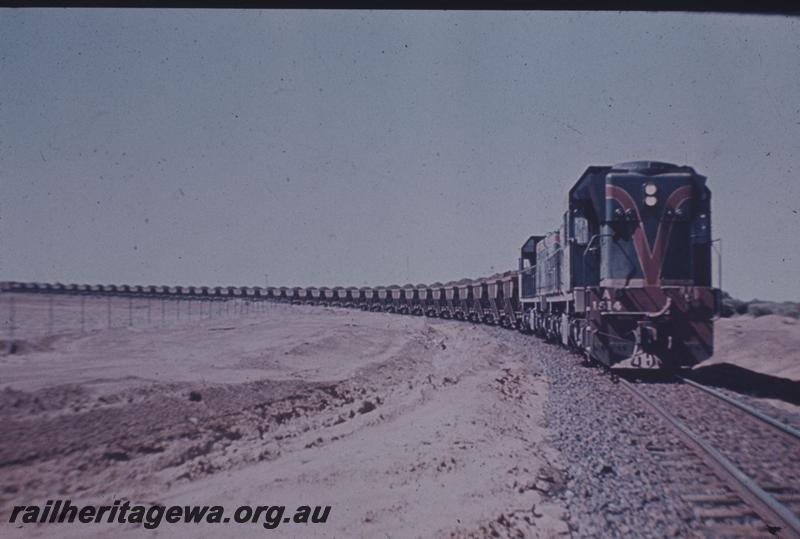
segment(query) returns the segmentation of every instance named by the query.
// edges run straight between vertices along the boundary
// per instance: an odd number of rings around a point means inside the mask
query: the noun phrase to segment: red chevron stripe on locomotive
[[[637,205],[631,196],[626,190],[614,185],[606,185],[605,191],[606,199],[614,200],[620,204],[624,211],[633,210],[636,214],[638,224],[633,234],[633,240],[636,253],[643,272],[646,285],[657,285],[660,279],[666,250],[673,223],[671,220],[665,221],[660,219],[655,240],[655,245],[651,248],[645,232],[644,225]],[[667,199],[664,210],[670,209],[674,211],[684,202],[691,198],[692,188],[687,185],[676,189]]]

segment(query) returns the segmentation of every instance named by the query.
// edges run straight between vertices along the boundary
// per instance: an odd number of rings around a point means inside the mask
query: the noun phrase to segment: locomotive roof
[[[633,161],[614,165],[612,168],[613,171],[626,171],[633,172],[645,175],[651,175],[675,172],[685,172],[694,173],[693,168],[686,166],[681,166],[670,163],[655,161]]]
[[[523,254],[530,254],[535,253],[535,245],[545,237],[542,235],[533,235],[528,238],[523,246],[522,245],[521,251]]]
[[[631,161],[609,166],[592,166],[588,167],[571,189],[568,194],[570,209],[574,208],[573,204],[578,200],[591,201],[591,206],[596,215],[601,215],[604,204],[604,191],[603,187],[606,175],[610,173],[629,173],[647,176],[655,176],[663,174],[683,173],[692,175],[696,186],[705,188],[705,177],[697,173],[692,167],[657,161]]]

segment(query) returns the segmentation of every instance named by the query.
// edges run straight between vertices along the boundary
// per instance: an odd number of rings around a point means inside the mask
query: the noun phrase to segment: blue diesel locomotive
[[[587,359],[618,368],[676,368],[693,365],[711,356],[713,352],[713,320],[718,310],[720,295],[712,286],[710,195],[705,178],[690,167],[650,161],[639,161],[610,166],[592,166],[587,169],[568,194],[568,208],[559,229],[542,236],[531,236],[522,247],[518,274],[522,328],[583,352]]]

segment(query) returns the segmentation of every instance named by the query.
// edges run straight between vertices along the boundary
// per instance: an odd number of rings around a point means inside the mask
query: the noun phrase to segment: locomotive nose
[[[685,171],[667,169],[668,164],[644,162],[641,166],[615,170],[607,174],[605,181],[605,211],[601,244],[603,264],[600,277],[606,286],[657,286],[667,277],[677,284],[692,284],[691,253],[688,249],[692,233],[690,223],[692,218],[695,194],[694,175]]]

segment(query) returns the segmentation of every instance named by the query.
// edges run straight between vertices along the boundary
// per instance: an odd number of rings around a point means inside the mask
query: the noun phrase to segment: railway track
[[[680,381],[707,393],[727,403],[740,409],[746,413],[784,432],[788,435],[800,440],[800,430],[793,427],[771,417],[755,409],[748,405],[730,397],[716,390],[684,377],[679,377]]]
[[[687,484],[693,485],[683,498],[692,505],[706,537],[760,537],[800,538],[800,436],[797,430],[714,390],[688,380],[680,379],[680,383],[659,383],[637,384],[621,379],[620,384],[663,420],[675,433],[689,452],[676,451],[663,456],[664,464],[673,469],[675,474],[685,474]]]

